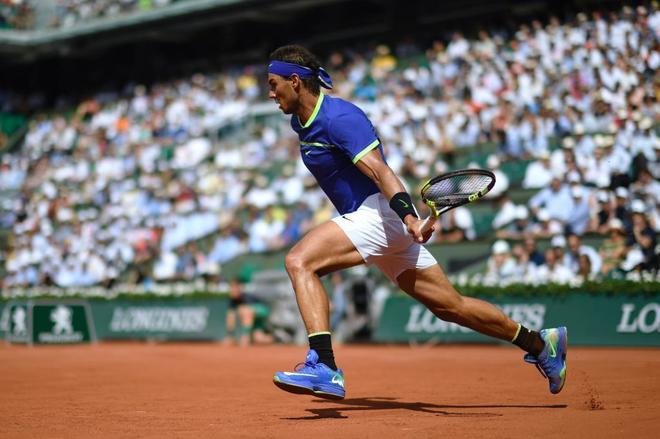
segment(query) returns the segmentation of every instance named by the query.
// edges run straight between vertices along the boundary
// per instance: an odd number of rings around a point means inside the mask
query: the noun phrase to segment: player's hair
[[[269,57],[271,61],[282,61],[297,64],[311,69],[316,73],[321,66],[320,63],[314,54],[313,54],[307,49],[299,45],[287,45],[278,48],[271,53]],[[300,78],[303,84],[312,94],[317,95],[320,93],[320,80],[315,76],[308,78]]]

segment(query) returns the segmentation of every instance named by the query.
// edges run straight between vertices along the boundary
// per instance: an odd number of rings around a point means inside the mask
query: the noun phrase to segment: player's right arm
[[[355,163],[359,170],[370,178],[377,186],[387,200],[391,200],[399,194],[407,192],[401,181],[383,159],[379,150],[375,149],[364,155],[360,160]],[[424,243],[430,238],[436,226],[423,235],[420,230],[425,221],[417,217],[416,214],[407,214],[402,219],[408,230],[408,232],[417,242]],[[393,202],[409,203],[413,203],[408,194],[407,199],[398,198]],[[396,207],[392,208],[396,211]]]
[[[408,231],[417,242],[426,242],[430,237],[433,230],[423,236],[421,232],[421,228],[424,221],[418,218],[410,197],[401,181],[387,164],[378,148],[380,143],[372,124],[363,112],[350,112],[336,117],[330,122],[329,131],[332,141],[351,157],[358,169],[372,180],[386,199],[390,201],[390,207],[396,212],[407,227]]]

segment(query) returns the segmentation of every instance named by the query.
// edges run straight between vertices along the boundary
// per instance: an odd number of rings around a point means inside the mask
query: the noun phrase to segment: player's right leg
[[[484,334],[514,343],[529,353],[525,357],[526,361],[536,364],[549,381],[551,393],[558,393],[564,386],[566,375],[566,361],[567,339],[565,327],[543,330],[540,334],[526,329],[505,315],[500,309],[485,301],[460,295],[453,287],[437,263],[425,268],[409,269],[400,274],[397,279],[399,286],[407,293],[428,307],[435,315],[443,320],[456,323]]]
[[[309,336],[310,349],[304,362],[290,372],[277,372],[273,378],[275,384],[281,389],[292,393],[309,394],[328,399],[342,399],[345,395],[343,371],[336,367],[332,350],[329,328],[329,308],[328,297],[320,280],[320,276],[337,270],[363,264],[364,260],[342,229],[335,222],[331,221],[320,225],[311,231],[291,249],[285,260],[285,264],[295,292],[298,305]]]

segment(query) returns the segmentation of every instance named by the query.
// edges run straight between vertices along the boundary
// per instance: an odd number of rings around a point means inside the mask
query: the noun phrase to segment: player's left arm
[[[355,164],[361,172],[368,176],[377,186],[387,200],[392,200],[396,194],[406,193],[406,189],[398,177],[384,160],[378,148],[374,148],[363,156]],[[431,229],[425,236],[421,235],[421,230],[424,220],[419,219],[416,215],[408,214],[401,220],[406,224],[408,231],[414,238],[417,242],[426,242],[430,237],[435,228]]]

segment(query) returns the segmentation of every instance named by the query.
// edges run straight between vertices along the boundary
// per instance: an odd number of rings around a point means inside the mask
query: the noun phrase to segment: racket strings
[[[428,187],[423,196],[426,200],[432,201],[438,205],[445,206],[451,206],[465,203],[466,199],[471,195],[479,192],[486,188],[491,182],[492,178],[486,175],[457,175],[439,181]]]

